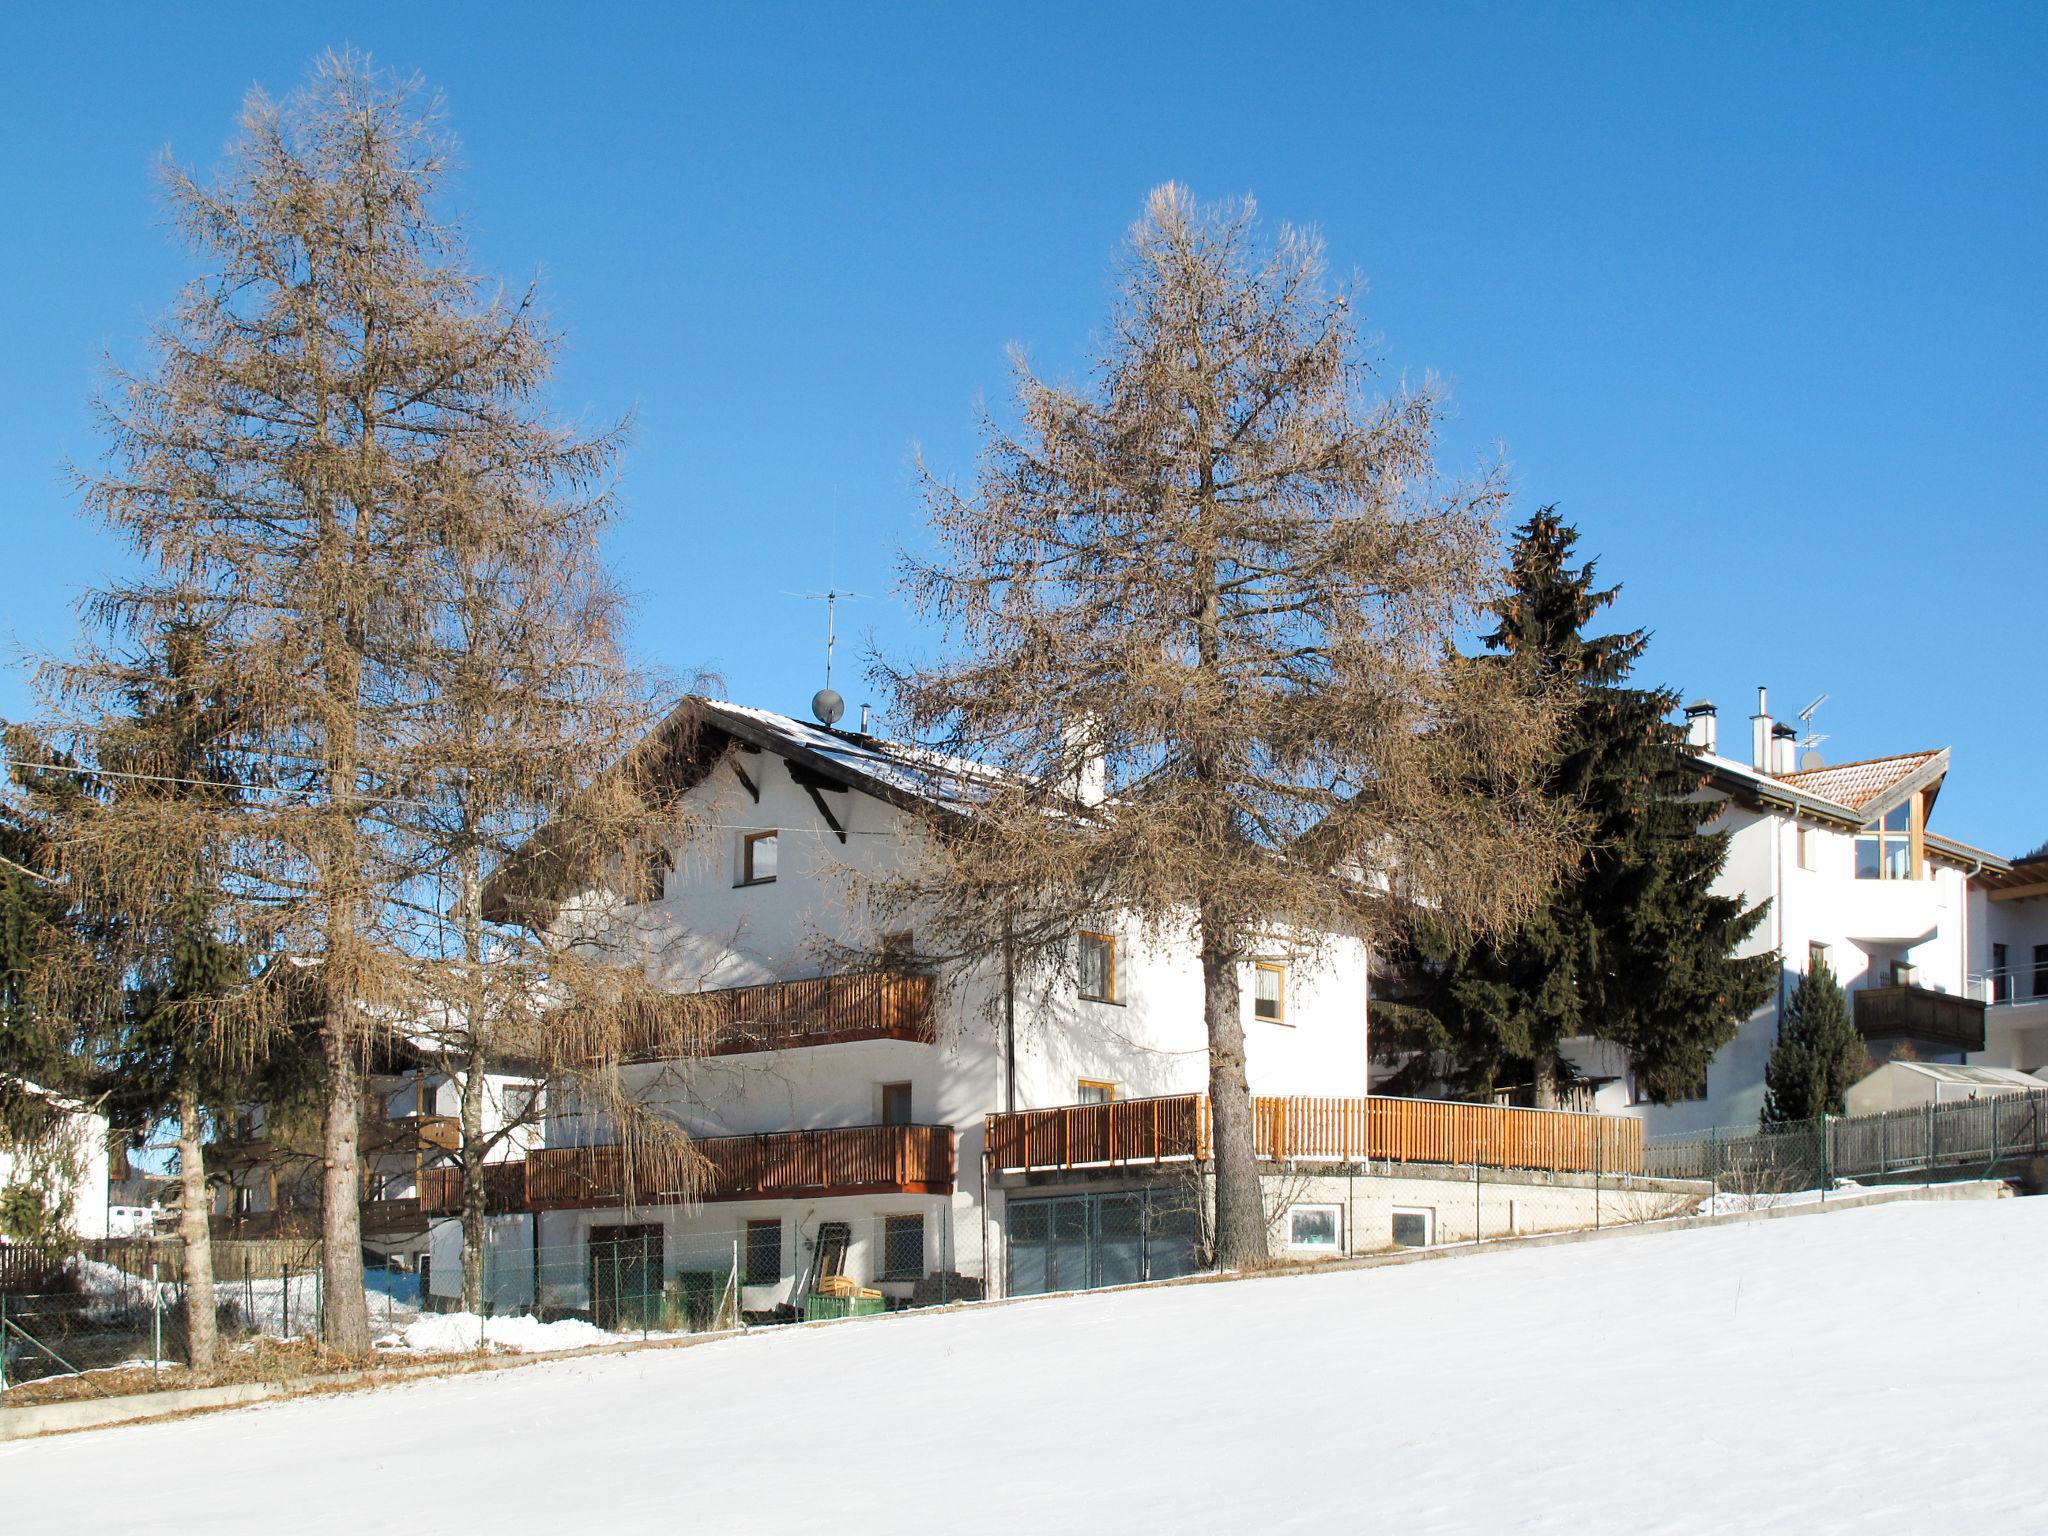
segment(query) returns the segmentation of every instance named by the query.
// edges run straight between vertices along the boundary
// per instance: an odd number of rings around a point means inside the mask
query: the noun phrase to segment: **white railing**
[[[2048,1003],[2048,966],[2022,965],[1972,974],[1967,979],[1967,994],[1992,1006],[2003,1006]]]

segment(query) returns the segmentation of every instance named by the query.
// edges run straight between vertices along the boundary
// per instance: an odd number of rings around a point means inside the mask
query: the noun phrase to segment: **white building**
[[[1972,880],[1971,994],[1986,1003],[1986,1048],[1971,1061],[2033,1072],[2048,1067],[2048,853],[2036,853],[2004,867],[1989,866]]]
[[[1877,1062],[1902,1053],[1922,1060],[2014,1065],[1987,1057],[1983,974],[2017,950],[1992,951],[1984,915],[1987,882],[2004,879],[2013,867],[2006,859],[1935,832],[1931,824],[1950,758],[1941,748],[1827,766],[1799,750],[1795,730],[1771,718],[1761,689],[1746,744],[1723,741],[1712,704],[1688,706],[1687,725],[1694,761],[1708,779],[1703,795],[1721,808],[1708,829],[1729,833],[1728,855],[1715,891],[1770,909],[1741,952],[1781,956],[1780,979],[1772,999],[1744,1022],[1714,1058],[1698,1098],[1661,1107],[1638,1100],[1624,1051],[1594,1041],[1575,1042],[1568,1053],[1579,1070],[1600,1081],[1595,1108],[1641,1116],[1651,1136],[1758,1122],[1764,1102],[1764,1073],[1785,1005],[1801,976],[1823,959],[1850,994],[1855,1020]]]
[[[89,1104],[45,1089],[33,1083],[17,1080],[18,1089],[49,1104],[57,1119],[51,1134],[34,1146],[11,1150],[0,1144],[0,1194],[19,1186],[35,1192],[47,1210],[61,1211],[63,1227],[80,1238],[101,1238],[109,1235],[110,1126],[107,1117]]]
[[[641,1189],[626,1213],[612,1128],[568,1103],[549,1106],[546,1147],[529,1154],[540,1303],[623,1315],[623,1299],[691,1277],[742,1275],[744,1308],[760,1312],[811,1293],[827,1277],[901,1299],[947,1274],[1023,1291],[1183,1272],[1194,1262],[1187,1166],[1046,1184],[1027,1174],[984,1176],[985,1129],[992,1114],[1117,1101],[1109,1135],[1164,1137],[1152,1100],[1206,1091],[1208,1073],[1199,964],[1188,946],[1152,948],[1113,913],[1095,918],[1060,976],[1008,992],[995,968],[940,984],[917,974],[820,974],[835,942],[883,953],[893,937],[870,932],[847,878],[888,869],[913,854],[932,803],[966,805],[979,770],[865,736],[725,703],[695,702],[701,733],[684,763],[689,811],[711,831],[672,851],[648,888],[613,921],[653,973],[676,992],[708,993],[725,1022],[715,1053],[629,1067],[636,1096],[686,1128],[713,1169],[696,1207],[660,1190]],[[1336,939],[1307,956],[1279,943],[1242,978],[1249,1075],[1255,1094],[1361,1096],[1367,1092],[1367,958],[1362,943]],[[1056,1136],[1058,1120],[1004,1122],[1021,1135]]]

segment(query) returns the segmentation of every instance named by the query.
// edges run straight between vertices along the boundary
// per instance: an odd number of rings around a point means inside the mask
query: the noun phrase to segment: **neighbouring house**
[[[1984,948],[1986,883],[2008,877],[2011,861],[1933,830],[1934,810],[1951,761],[1943,748],[1829,765],[1801,746],[1795,729],[1772,718],[1761,688],[1745,757],[1724,752],[1713,704],[1688,705],[1685,720],[1692,760],[1706,778],[1702,795],[1721,807],[1709,830],[1729,833],[1728,855],[1716,891],[1771,906],[1743,952],[1781,956],[1780,983],[1772,1000],[1745,1021],[1715,1057],[1694,1099],[1659,1107],[1637,1093],[1624,1050],[1598,1041],[1573,1042],[1567,1056],[1595,1085],[1594,1108],[1640,1117],[1651,1136],[1758,1122],[1764,1102],[1764,1074],[1786,1004],[1801,975],[1824,961],[1848,991],[1855,1023],[1877,1063],[1895,1057],[1956,1063],[1982,1060],[1987,1045],[1984,973],[1994,952]]]
[[[1983,1053],[1971,1055],[1974,1063],[2010,1067],[2029,1072],[2048,1067],[2048,851],[2038,851],[2002,867],[1989,865],[1971,880],[1971,995],[1986,1004],[1986,1040]]]
[[[435,1252],[445,1273],[459,1272],[459,1235],[435,1235],[436,1225],[460,1212],[460,1082],[422,1050],[402,1039],[384,1045],[366,1081],[358,1135],[362,1170],[361,1222],[364,1247],[375,1256],[412,1260]],[[284,1115],[263,1103],[245,1103],[221,1124],[207,1151],[214,1235],[222,1239],[319,1236],[322,1193],[320,1124],[316,1106]],[[532,1075],[513,1070],[485,1075],[484,1133],[499,1138],[486,1155],[491,1166],[515,1162],[540,1141],[541,1095]],[[486,1178],[495,1206],[506,1207],[506,1179],[495,1171]]]
[[[107,1235],[111,1237],[176,1236],[179,1217],[180,1183],[175,1175],[155,1174],[135,1170],[131,1165],[126,1172],[110,1179]]]
[[[109,1234],[110,1125],[107,1117],[90,1104],[18,1079],[15,1085],[21,1093],[43,1100],[55,1113],[52,1132],[32,1146],[0,1147],[0,1196],[39,1201],[49,1223],[79,1238],[101,1238]]]
[[[503,872],[486,894],[494,921],[541,904],[604,925],[604,940],[691,1003],[700,1046],[685,1059],[639,1059],[626,1069],[634,1096],[687,1129],[707,1168],[694,1201],[627,1168],[612,1126],[565,1095],[547,1106],[545,1142],[524,1159],[526,1235],[508,1218],[494,1229],[533,1247],[532,1291],[513,1280],[501,1299],[590,1312],[603,1324],[631,1315],[628,1299],[737,1277],[747,1313],[791,1315],[821,1298],[892,1306],[945,1294],[1022,1294],[1184,1274],[1199,1261],[1208,1069],[1199,962],[1189,945],[1151,942],[1113,911],[1088,917],[1057,975],[1007,982],[997,966],[940,977],[888,963],[891,952],[916,953],[916,934],[874,933],[848,883],[913,857],[934,815],[971,814],[984,769],[927,751],[754,708],[695,698],[681,706],[672,765],[702,835],[656,853],[625,894],[546,890]],[[1441,1224],[1432,1201],[1388,1185],[1362,1195],[1356,1175],[1384,1157],[1462,1159],[1482,1135],[1528,1138],[1527,1164],[1550,1171],[1606,1167],[1608,1199],[1637,1127],[1578,1115],[1511,1121],[1520,1112],[1368,1099],[1368,953],[1354,938],[1307,946],[1276,933],[1270,953],[1246,962],[1241,991],[1261,1155],[1324,1161],[1324,1178],[1295,1197],[1269,1182],[1280,1250],[1307,1255],[1449,1239],[1475,1207],[1470,1170],[1459,1174]],[[1550,1201],[1559,1211],[1580,1200],[1592,1225],[1597,1180]],[[1487,1221],[1500,1233],[1536,1204],[1505,1201]],[[859,952],[875,962],[834,972],[827,957]]]
[[[2048,1092],[2048,1085],[2028,1074],[2007,1068],[1896,1060],[1882,1064],[1845,1093],[1845,1112],[1850,1115],[1864,1115],[2001,1095]]]

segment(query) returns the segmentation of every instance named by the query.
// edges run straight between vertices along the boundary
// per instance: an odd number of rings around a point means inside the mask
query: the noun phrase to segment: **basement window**
[[[1341,1251],[1342,1227],[1342,1210],[1337,1204],[1295,1204],[1288,1209],[1288,1244],[1291,1249],[1312,1252],[1335,1253]]]
[[[768,1220],[750,1220],[746,1226],[745,1271],[747,1285],[775,1284],[782,1279],[782,1222],[778,1219]]]
[[[740,885],[754,885],[774,882],[777,877],[779,832],[772,830],[743,833],[740,852]]]
[[[1393,1244],[1398,1247],[1419,1248],[1433,1245],[1434,1212],[1429,1208],[1398,1208],[1393,1209],[1391,1235]]]

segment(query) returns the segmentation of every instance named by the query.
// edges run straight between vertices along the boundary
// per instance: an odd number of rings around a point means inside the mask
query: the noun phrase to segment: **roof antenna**
[[[1813,732],[1811,728],[1814,714],[1830,695],[1824,691],[1798,713],[1798,717],[1808,729],[1808,734],[1799,742],[1801,771],[1821,767],[1822,763],[1817,748],[1830,737],[1826,734]]]
[[[791,592],[784,595],[808,600],[823,601],[827,609],[827,633],[825,651],[825,686],[814,695],[811,705],[814,717],[828,727],[833,726],[844,716],[845,700],[831,685],[836,639],[836,605],[841,600],[861,600],[865,594],[829,587],[824,592]]]

